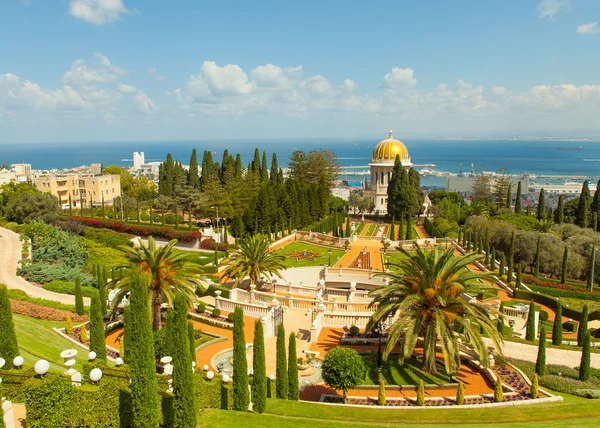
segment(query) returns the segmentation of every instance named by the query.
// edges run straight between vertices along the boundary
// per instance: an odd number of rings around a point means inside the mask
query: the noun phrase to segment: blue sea
[[[245,165],[252,160],[255,147],[266,151],[270,166],[271,154],[276,151],[280,166],[285,166],[291,153],[298,149],[306,151],[322,148],[332,149],[337,154],[340,166],[367,166],[373,149],[378,141],[345,139],[301,140],[237,140],[193,141],[131,142],[37,143],[0,145],[0,164],[31,163],[33,169],[69,168],[93,163],[114,164],[123,166],[132,165],[132,152],[144,151],[146,162],[165,159],[167,152],[182,163],[188,164],[192,148],[197,148],[199,163],[205,150],[211,150],[216,161],[221,161],[223,150],[227,148],[233,154],[240,153]],[[469,172],[472,162],[477,173],[482,170],[495,171],[504,168],[514,174],[528,172],[540,175],[576,175],[600,176],[600,142],[583,141],[483,140],[403,140],[415,165],[432,165],[431,169],[458,173],[461,162],[465,172]],[[423,185],[443,186],[443,177],[424,177]],[[559,147],[583,148],[581,150],[558,150]],[[361,175],[347,178],[361,179]]]

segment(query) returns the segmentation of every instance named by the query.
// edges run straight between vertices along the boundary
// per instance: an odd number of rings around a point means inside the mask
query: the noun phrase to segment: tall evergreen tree
[[[287,369],[286,346],[285,330],[282,323],[278,325],[277,331],[276,354],[276,397],[280,399],[288,399],[288,390],[289,386]]]
[[[568,247],[569,246],[565,245],[563,256],[561,271],[561,284],[565,284],[566,283],[567,275],[566,277],[568,258]]]
[[[278,182],[279,172],[278,162],[276,153],[273,153],[272,158],[270,174],[270,179],[271,183],[275,183]]]
[[[188,304],[188,300],[181,292],[175,295],[174,303],[173,330],[173,348],[172,352],[173,364],[172,386],[173,390],[173,425],[177,427],[186,428],[195,428],[197,416],[195,406],[194,382],[192,370],[192,359],[190,353],[190,346],[188,342],[187,324]]]
[[[89,349],[96,353],[97,358],[105,360],[107,356],[105,340],[105,329],[99,294],[98,292],[94,292],[91,297],[90,314],[90,344]]]
[[[267,388],[266,363],[263,326],[260,319],[255,322],[253,349],[253,371],[252,394],[253,411],[259,413],[263,413],[266,408]]]
[[[522,202],[522,194],[521,181],[518,181],[516,194],[515,201],[515,213],[517,214],[521,214],[523,213]]]
[[[288,356],[288,380],[289,384],[288,395],[289,400],[299,401],[299,380],[297,359],[296,342],[296,338],[294,333],[290,333],[289,337]]]
[[[535,371],[539,376],[544,376],[546,368],[546,332],[544,324],[542,323],[539,340],[538,350],[536,362]]]
[[[580,362],[579,373],[579,380],[589,382],[591,374],[591,358],[590,351],[591,353],[590,344],[590,333],[586,331],[583,335],[582,340],[582,353]]]
[[[510,282],[512,281],[512,277],[514,264],[515,244],[514,243],[515,239],[515,235],[514,230],[511,235],[510,247],[508,259],[508,281]]]
[[[496,268],[496,256],[495,247],[492,247],[491,250],[491,254],[490,267],[493,272]]]
[[[583,335],[588,332],[589,327],[588,326],[588,321],[589,311],[588,304],[586,303],[583,308],[581,315],[579,326],[577,334],[577,340],[578,346],[582,347],[583,341]]]
[[[75,310],[78,315],[83,315],[84,311],[84,305],[81,286],[81,280],[79,276],[77,276],[75,280]]]
[[[557,301],[557,306],[555,315],[555,319],[553,324],[552,337],[552,344],[556,346],[561,345],[562,343],[563,330],[562,323],[562,306],[560,302],[561,301]]]
[[[260,176],[260,169],[261,165],[260,152],[258,148],[255,148],[254,157],[250,168],[251,172],[252,172]]]
[[[537,208],[536,217],[539,221],[546,217],[545,216],[545,190],[542,188],[540,191],[539,195]]]
[[[507,188],[506,203],[506,208],[510,209],[512,205],[512,186],[509,179]]]
[[[585,180],[583,184],[575,214],[575,224],[581,227],[588,227],[589,223],[590,215],[590,194],[588,180]]]
[[[517,290],[521,288],[522,281],[521,278],[522,268],[520,263],[517,263],[516,268],[516,275],[515,286],[515,290]]]
[[[200,189],[200,180],[196,149],[194,148],[191,155],[189,167],[188,178],[188,185],[196,189]]]
[[[261,176],[261,181],[265,182],[269,180],[269,172],[267,164],[267,159],[266,152],[263,151],[262,155],[262,159],[260,172]]]
[[[506,263],[505,261],[505,257],[504,253],[502,253],[499,268],[499,276],[502,277],[505,273],[505,267]]]
[[[600,180],[598,180],[598,182],[596,186],[596,190],[594,194],[593,200],[590,206],[591,211],[600,214]]]
[[[592,247],[589,264],[588,275],[588,286],[590,293],[593,292],[594,279],[595,271],[595,262],[596,248],[594,244]]]
[[[155,373],[155,362],[154,341],[152,331],[145,280],[140,272],[134,271],[131,279],[129,304],[126,310],[126,320],[124,324],[124,336],[126,344],[127,362],[131,371],[131,394],[132,428],[157,428],[159,424],[157,379]]]
[[[0,283],[0,357],[4,358],[7,361],[12,361],[19,353],[17,339],[12,318],[12,313],[10,301],[8,295],[8,290],[6,286]]]
[[[196,343],[194,326],[192,322],[187,322],[188,343],[190,347],[190,353],[191,361],[195,363],[196,357],[196,348],[195,343]]]
[[[534,277],[537,278],[539,277],[540,260],[541,252],[541,234],[538,238],[536,248],[535,258],[534,263]]]
[[[233,410],[247,412],[249,403],[248,378],[248,373],[245,336],[244,331],[244,315],[241,308],[237,307],[234,311],[233,352]]]
[[[526,326],[526,340],[532,342],[536,339],[536,334],[535,330],[536,328],[535,321],[535,306],[533,300],[530,301],[529,309]]]
[[[167,156],[166,161],[162,163],[159,167],[159,179],[158,194],[165,196],[169,196],[169,197],[173,195],[173,189],[175,178],[175,163],[170,153],[168,153]]]
[[[564,196],[560,194],[558,201],[557,208],[554,213],[554,222],[557,224],[562,224],[564,221]]]

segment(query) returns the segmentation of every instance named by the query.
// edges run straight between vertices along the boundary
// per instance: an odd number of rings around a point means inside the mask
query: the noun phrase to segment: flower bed
[[[181,242],[193,242],[201,238],[202,234],[200,231],[185,231],[177,230],[171,227],[160,226],[158,227],[153,226],[137,225],[128,224],[117,220],[109,220],[80,217],[68,217],[73,220],[94,228],[105,228],[120,232],[132,234],[138,236],[153,236],[171,240],[176,239]]]
[[[574,292],[583,293],[590,293],[589,289],[584,283],[579,284],[568,282],[565,284],[561,284],[559,281],[545,278],[536,278],[530,275],[523,275],[523,282],[529,285],[530,284],[534,286]],[[591,293],[600,295],[600,291],[598,288],[594,288],[594,289]]]
[[[70,315],[73,322],[82,322],[87,321],[87,317],[78,315],[75,313],[60,309],[51,308],[38,305],[29,302],[16,300],[11,300],[11,304],[12,312],[18,314],[42,320],[51,321],[66,321],[68,315]]]
[[[213,316],[210,312],[198,313],[191,312],[187,315],[192,319],[202,323],[220,328],[229,329],[233,329],[233,324],[227,317],[223,316]]]

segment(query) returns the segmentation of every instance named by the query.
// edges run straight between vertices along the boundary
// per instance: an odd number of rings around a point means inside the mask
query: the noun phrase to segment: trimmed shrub
[[[544,376],[546,368],[546,332],[545,327],[543,324],[541,328],[540,334],[536,364],[535,368],[535,372],[541,376]]]
[[[421,407],[425,405],[425,400],[424,383],[422,379],[419,379],[419,384],[417,390],[417,392],[416,405]]]
[[[499,376],[496,382],[494,392],[494,402],[499,403],[504,401],[503,392],[503,388],[501,380]]]
[[[549,316],[548,312],[544,310],[540,310],[539,315],[539,319],[541,322],[545,322],[548,321],[549,317]]]
[[[562,325],[562,305],[558,301],[556,311],[552,334],[552,345],[561,345],[562,343],[563,328]]]
[[[71,319],[70,315],[67,315],[65,331],[67,335],[72,336],[74,335],[72,319]]]
[[[536,336],[535,331],[536,327],[535,322],[535,306],[533,300],[530,301],[528,316],[526,326],[526,340],[531,342],[535,340]]]
[[[50,373],[42,379],[31,378],[23,384],[23,391],[27,412],[27,426],[33,428],[64,428],[69,417],[74,411],[77,404],[75,388],[71,385],[71,381],[66,377],[61,374]]]
[[[285,330],[283,324],[279,324],[277,329],[276,350],[276,398],[288,400],[288,391],[289,385],[287,368],[286,349]]]
[[[532,379],[532,383],[530,391],[530,398],[535,399],[537,399],[539,394],[539,382],[538,375],[537,373],[533,375]]]
[[[289,400],[299,401],[299,379],[297,359],[296,342],[296,338],[294,333],[290,333],[289,337],[288,354],[288,380],[289,384],[288,395]]]
[[[197,415],[195,410],[194,385],[190,352],[190,347],[188,342],[187,323],[188,301],[185,295],[180,293],[175,295],[172,337],[173,347],[172,351],[173,363],[173,378],[172,385],[174,398],[173,403],[173,416],[174,426],[185,428],[195,428]]]
[[[221,310],[218,308],[214,308],[212,311],[212,316],[215,317],[219,317],[221,314]]]
[[[357,386],[363,379],[366,368],[362,358],[354,349],[337,346],[329,351],[325,356],[322,366],[322,373],[324,382],[333,389],[337,391],[342,390],[345,404],[346,400],[347,391]]]
[[[74,287],[75,303],[75,310],[78,315],[83,315],[84,311],[84,306],[82,290],[81,283],[81,279],[78,275],[75,281]]]
[[[578,389],[573,392],[573,396],[574,395],[584,398],[591,399],[600,399],[600,389]]]
[[[583,342],[583,337],[586,332],[588,332],[588,321],[589,311],[588,306],[586,303],[583,308],[577,333],[577,338],[578,346],[582,346]]]
[[[584,381],[588,381],[590,378],[590,366],[591,362],[590,349],[590,336],[587,332],[583,334],[582,343],[582,352],[579,370],[579,380]]]
[[[206,304],[203,302],[199,302],[197,306],[197,312],[202,314],[205,313],[206,309]]]
[[[77,287],[75,282],[71,282],[56,280],[54,280],[42,286],[42,288],[46,290],[61,294],[76,295],[76,289]],[[79,287],[82,296],[90,297],[95,293],[96,289],[90,286],[81,286],[81,283]],[[77,282],[79,278],[78,276],[75,281]],[[77,304],[77,298],[76,301]]]
[[[246,350],[246,344],[244,330],[244,315],[241,308],[236,307],[233,313],[234,326],[233,335],[233,410],[247,412],[249,403],[248,384],[248,372]]]
[[[19,353],[17,339],[12,318],[12,314],[11,305],[8,296],[8,291],[6,286],[0,284],[0,356],[7,361],[12,361]]]
[[[213,284],[211,284],[206,290],[202,290],[199,286],[196,290],[196,295],[198,295],[198,297],[203,297],[207,296],[216,297],[215,291],[221,291],[221,297],[228,299],[230,298],[230,291],[228,288]]]
[[[90,351],[96,352],[97,358],[105,360],[107,355],[106,350],[104,325],[100,299],[98,293],[94,293],[91,298],[90,315]]]
[[[572,321],[568,321],[562,324],[562,326],[564,331],[572,333],[577,332],[578,325],[576,322]]]
[[[358,336],[360,334],[360,330],[358,326],[352,325],[349,330],[349,334],[352,336]]]
[[[461,382],[459,382],[457,390],[456,401],[456,405],[463,405],[464,403],[464,384]]]
[[[259,413],[263,413],[266,408],[267,388],[266,363],[263,326],[260,319],[255,322],[253,349],[253,368],[252,391],[252,395],[253,411]]]

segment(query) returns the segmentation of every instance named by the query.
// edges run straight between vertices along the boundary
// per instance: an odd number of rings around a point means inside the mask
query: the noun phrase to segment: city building
[[[98,175],[102,173],[102,164],[98,163],[92,163],[90,167],[92,176],[93,175]]]
[[[133,155],[133,168],[136,169],[140,169],[145,163],[145,157],[144,152],[134,152]]]
[[[388,200],[387,189],[391,178],[396,156],[399,155],[402,166],[407,170],[411,168],[412,164],[407,148],[401,141],[394,139],[390,129],[388,138],[379,142],[374,149],[371,160],[369,164],[370,170],[370,181],[367,185],[363,196],[371,197],[374,201],[374,212],[379,215],[383,215],[387,214],[387,204]]]
[[[64,175],[48,175],[36,177],[33,181],[36,188],[40,191],[49,193],[59,198],[61,205],[65,208],[69,208],[69,195],[73,207],[79,207],[81,203],[85,207],[89,207],[90,203],[94,206],[98,207],[102,205],[103,198],[105,204],[112,205],[114,199],[121,196],[120,175],[94,175],[66,174]]]
[[[472,193],[474,184],[478,176],[471,172],[471,174],[465,175],[460,174],[458,175],[446,174],[446,191],[459,193],[464,196],[468,196]],[[509,178],[514,196],[517,188],[518,182],[521,182],[522,192],[524,194],[528,192],[530,187],[529,175],[526,173],[519,176],[514,175]],[[495,178],[496,174],[491,172],[483,172],[490,177],[489,183],[490,185],[490,189],[493,189],[496,182]]]
[[[11,182],[26,183],[30,181],[31,177],[31,164],[12,164],[10,170],[4,169],[0,170],[0,185],[2,185]]]

